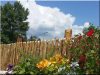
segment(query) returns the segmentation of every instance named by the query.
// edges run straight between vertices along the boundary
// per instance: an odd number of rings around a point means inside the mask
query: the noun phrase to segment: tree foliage
[[[21,2],[16,1],[16,2],[13,3],[15,4],[12,4],[8,2],[4,5],[2,6],[1,7],[1,43],[12,43],[16,42],[16,40],[19,34],[20,34],[25,37],[23,38],[26,39],[26,31],[27,31],[29,27],[28,26],[28,22],[26,22],[27,17],[29,13],[27,8],[26,10],[20,3]]]
[[[31,36],[29,39],[29,41],[34,41],[39,40],[37,41],[42,40],[36,36]]]

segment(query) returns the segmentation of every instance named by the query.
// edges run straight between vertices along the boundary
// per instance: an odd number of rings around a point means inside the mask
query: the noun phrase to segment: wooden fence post
[[[65,30],[65,33],[64,38],[66,39],[65,42],[67,42],[71,40],[72,34],[72,29],[69,29]]]

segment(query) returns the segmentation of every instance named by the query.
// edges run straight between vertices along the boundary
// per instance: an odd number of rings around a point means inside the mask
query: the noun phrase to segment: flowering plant
[[[100,65],[100,53],[99,55],[100,51],[99,52],[100,47],[99,40],[100,40],[99,35],[100,37],[99,33],[100,35],[100,29],[95,27],[92,25],[91,24],[89,28],[85,28],[83,31],[84,34],[82,35],[78,35],[73,38],[74,41],[71,41],[71,44],[69,46],[70,48],[68,49],[69,53],[73,54],[72,55],[72,57],[71,61],[78,61],[79,66],[79,70],[78,68],[77,73],[82,74],[82,73],[85,74],[97,74],[99,73]],[[98,64],[97,62],[98,60]]]
[[[6,73],[7,75],[12,74],[13,74],[13,65],[11,64],[9,64],[7,68],[7,72]]]
[[[69,59],[62,57],[60,54],[56,54],[56,55],[47,60],[48,59],[44,59],[38,63],[36,65],[39,70],[39,74],[59,74],[63,73],[64,74],[66,72],[70,70],[70,68]]]

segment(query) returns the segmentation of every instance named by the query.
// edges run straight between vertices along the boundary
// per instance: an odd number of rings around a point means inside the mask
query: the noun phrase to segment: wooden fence
[[[67,47],[66,49],[67,46],[65,44],[65,40],[64,39],[60,40],[59,40],[55,39],[57,40],[43,41],[34,41],[24,42],[20,42],[9,44],[2,44],[0,45],[1,49],[0,47],[1,55],[1,63],[0,61],[1,69],[4,70],[5,70],[8,64],[14,64],[14,65],[18,63],[18,61],[20,58],[20,51],[24,51],[24,52],[29,54],[30,53],[34,55],[34,57],[39,56],[43,58],[46,58],[52,49],[53,51],[53,53],[57,53],[66,54],[67,52],[66,53]]]

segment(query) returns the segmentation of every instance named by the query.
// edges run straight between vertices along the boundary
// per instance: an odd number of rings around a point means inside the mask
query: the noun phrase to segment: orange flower
[[[56,61],[59,63],[61,63],[63,58],[60,54],[56,54],[55,57]]]
[[[50,62],[55,63],[61,63],[63,58],[60,54],[56,54],[56,55],[50,58]]]
[[[51,56],[50,61],[52,64],[56,63],[55,59],[56,58],[52,57]]]
[[[52,63],[45,59],[41,61],[36,65],[39,69],[43,69],[51,64]]]

